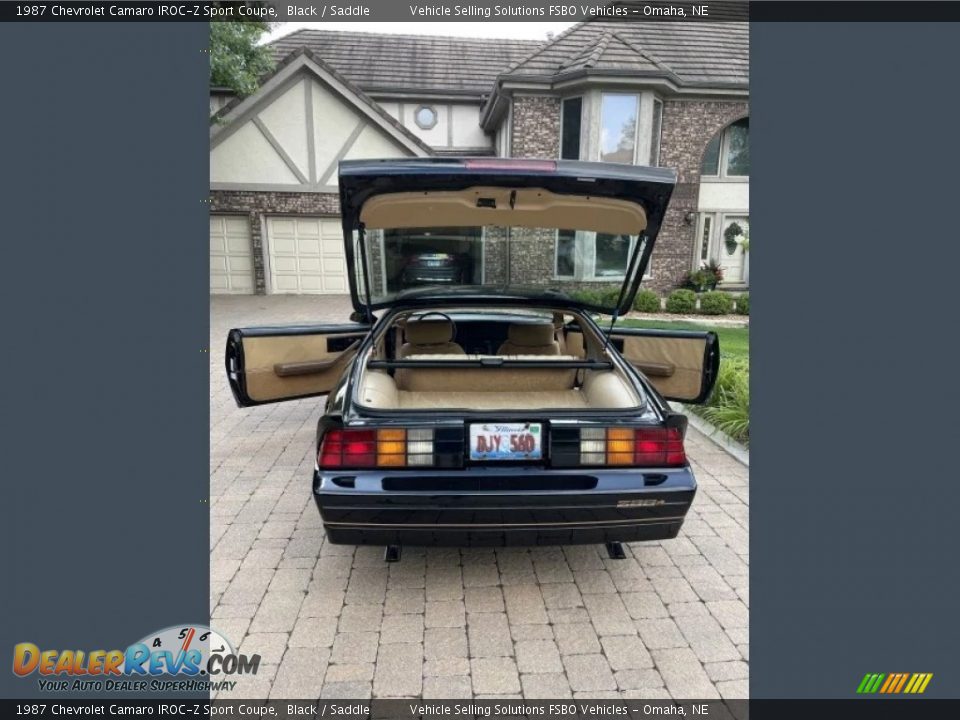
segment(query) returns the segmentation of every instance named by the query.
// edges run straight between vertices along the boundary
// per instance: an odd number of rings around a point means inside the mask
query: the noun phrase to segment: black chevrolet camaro
[[[719,362],[719,344],[714,333],[624,328],[611,321],[628,310],[644,276],[676,178],[665,169],[563,161],[431,158],[340,163],[340,197],[353,312],[349,324],[234,329],[227,338],[226,369],[237,404],[247,406],[329,394],[318,428],[313,493],[331,543],[387,545],[395,555],[399,545],[437,545],[610,543],[675,538],[696,493],[696,482],[683,449],[687,420],[666,402],[702,403],[713,389]],[[464,283],[420,283],[414,288],[390,281],[404,265],[404,247],[424,257],[432,237],[442,238],[444,252],[471,259],[472,271]],[[609,300],[577,300],[578,290],[620,282],[620,293],[578,295]]]

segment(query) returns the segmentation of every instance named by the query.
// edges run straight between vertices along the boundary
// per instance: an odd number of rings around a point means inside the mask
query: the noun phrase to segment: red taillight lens
[[[430,466],[434,464],[433,429],[395,429],[361,430],[331,429],[324,435],[318,455],[318,466],[323,469],[382,467]]]
[[[371,430],[330,430],[324,435],[318,459],[318,463],[321,468],[364,467],[372,467],[376,466],[377,451],[376,432]]]
[[[580,464],[586,466],[621,466],[678,467],[686,464],[686,459],[681,431],[676,428],[639,428],[609,427],[607,428],[585,428],[580,430],[579,456]]]
[[[678,428],[645,428],[636,430],[634,441],[634,457],[636,465],[673,466],[682,466],[686,464],[686,459],[682,436]]]

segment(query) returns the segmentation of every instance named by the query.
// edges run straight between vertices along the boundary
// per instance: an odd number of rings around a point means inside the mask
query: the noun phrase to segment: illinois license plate
[[[469,425],[470,453],[470,460],[522,461],[527,460],[538,460],[542,458],[542,423],[484,423]]]

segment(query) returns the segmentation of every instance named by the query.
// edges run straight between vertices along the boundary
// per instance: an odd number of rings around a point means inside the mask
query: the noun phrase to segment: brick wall
[[[658,237],[652,260],[652,280],[647,282],[646,286],[663,293],[679,285],[692,266],[697,222],[686,223],[684,217],[689,212],[697,212],[700,171],[704,149],[715,134],[732,122],[748,114],[748,103],[740,101],[705,101],[669,100],[664,103],[662,126],[660,165],[677,170],[678,184],[674,192]]]
[[[303,193],[212,190],[210,194],[210,208],[212,213],[233,214],[243,214],[248,216],[250,225],[253,250],[255,293],[261,295],[266,294],[262,219],[263,215],[295,215],[328,216],[338,215],[340,211],[339,195],[330,193]]]
[[[560,99],[556,97],[540,96],[517,96],[513,98],[512,109],[511,156],[518,158],[543,158],[556,159],[559,155],[560,113]]]

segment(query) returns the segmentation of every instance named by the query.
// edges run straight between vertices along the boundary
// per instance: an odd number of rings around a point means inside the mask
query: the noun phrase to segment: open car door
[[[263,327],[230,330],[228,334],[225,357],[228,381],[238,406],[245,407],[326,394],[334,387],[345,369],[355,356],[360,345],[371,329],[371,325],[361,324],[340,325]]]
[[[708,331],[694,331],[623,328],[610,332],[610,342],[628,362],[641,372],[665,399],[692,404],[702,404],[708,399],[716,381],[719,368],[719,341],[716,333]]]

